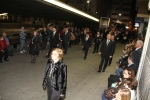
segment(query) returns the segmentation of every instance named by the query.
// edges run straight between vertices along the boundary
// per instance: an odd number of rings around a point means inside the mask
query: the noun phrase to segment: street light
[[[87,6],[87,11],[89,11],[89,6],[90,0],[87,0],[88,8]]]
[[[119,13],[119,16],[121,16],[121,13]]]

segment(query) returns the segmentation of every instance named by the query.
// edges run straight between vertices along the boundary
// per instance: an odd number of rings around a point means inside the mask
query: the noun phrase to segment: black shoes
[[[105,72],[105,70],[101,71],[104,72]]]
[[[96,71],[100,73],[101,71],[100,70]]]
[[[4,59],[4,61],[10,61],[8,59]]]

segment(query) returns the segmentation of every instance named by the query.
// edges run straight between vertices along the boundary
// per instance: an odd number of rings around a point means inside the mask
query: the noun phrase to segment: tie
[[[109,40],[107,40],[107,47],[109,43]]]

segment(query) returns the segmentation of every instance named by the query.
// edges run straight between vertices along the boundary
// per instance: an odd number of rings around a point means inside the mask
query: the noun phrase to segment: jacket
[[[52,90],[59,91],[62,93],[60,94],[66,94],[67,80],[67,66],[61,61],[60,60],[56,63],[55,63],[51,60],[49,59],[46,66],[45,73],[43,81],[43,84],[42,85],[46,87],[47,84],[50,84],[48,83],[47,82],[48,78],[52,77],[51,78],[51,82]],[[53,68],[54,70],[51,69]],[[51,72],[53,73],[50,73]]]
[[[7,46],[7,45],[5,40],[0,40],[0,51],[8,47]]]

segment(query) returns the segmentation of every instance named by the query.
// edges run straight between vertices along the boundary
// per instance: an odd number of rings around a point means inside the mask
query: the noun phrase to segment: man
[[[98,52],[99,47],[100,43],[101,39],[102,41],[102,36],[98,30],[94,40],[94,49],[93,54]]]
[[[64,30],[64,34],[62,36],[62,45],[64,50],[64,54],[67,54],[68,47],[70,39],[70,32],[68,31],[68,27],[65,27]]]
[[[120,75],[123,70],[123,69],[128,68],[132,68],[134,71],[136,75],[136,71],[137,72],[134,62],[134,60],[133,56],[129,56],[128,59],[127,65],[125,65],[125,64],[120,66],[116,68],[116,75],[119,76],[120,76]]]
[[[84,51],[84,60],[86,60],[89,47],[91,47],[91,38],[89,37],[89,33],[86,33],[86,35],[84,39],[83,38],[83,43],[82,47]]]
[[[144,41],[138,40],[135,45],[136,48],[135,51],[134,50],[132,54],[134,58],[134,63],[136,67],[136,70],[138,70],[139,65],[142,52],[143,42]]]
[[[113,35],[111,35],[111,39],[113,47],[113,51],[112,58],[109,58],[109,61],[108,66],[110,66],[112,61],[113,55],[115,51],[116,45],[115,36]]]
[[[99,70],[96,72],[101,72],[101,69],[104,73],[107,66],[109,58],[112,58],[113,52],[113,44],[111,40],[110,41],[111,35],[112,34],[108,34],[107,37],[108,38],[103,41],[100,49],[99,54],[101,54],[101,62],[99,66]],[[103,65],[103,63],[104,64],[104,68]],[[102,69],[103,66],[103,70]]]
[[[53,32],[50,37],[50,39],[48,43],[50,43],[50,46],[48,54],[46,57],[49,58],[50,54],[53,49],[58,47],[59,45],[59,34],[56,30],[56,26],[53,26],[52,30]]]
[[[44,27],[42,33],[41,32],[42,36],[42,45],[41,50],[45,50],[47,45],[48,39],[48,34],[46,30],[46,27]]]
[[[22,26],[19,34],[20,38],[20,53],[26,52],[24,51],[26,50],[23,50],[25,44],[26,34],[24,30],[24,26]]]
[[[5,40],[8,47],[8,52],[9,56],[14,56],[14,52],[12,51],[14,51],[13,46],[11,46],[8,38],[5,32],[3,32],[2,35]]]

